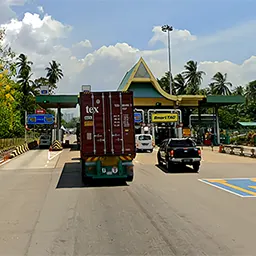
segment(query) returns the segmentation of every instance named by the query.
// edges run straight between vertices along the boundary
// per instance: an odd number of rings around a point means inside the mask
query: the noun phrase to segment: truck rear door
[[[135,152],[133,108],[133,93],[111,92],[94,92],[92,93],[81,93],[80,96],[81,120],[81,139],[82,145],[81,150],[83,155],[94,155],[98,156],[109,155],[121,155],[134,154]]]

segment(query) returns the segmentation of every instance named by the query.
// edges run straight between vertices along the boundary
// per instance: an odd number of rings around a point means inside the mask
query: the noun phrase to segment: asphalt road
[[[256,177],[255,170],[256,160],[242,158],[235,156],[227,156],[204,150],[202,167],[199,174],[191,173],[188,168],[182,173],[167,173],[156,166],[156,153],[139,154],[135,161],[136,174],[134,182],[123,185],[103,183],[88,188],[83,186],[80,180],[79,169],[79,151],[65,149],[61,154],[54,152],[49,155],[48,150],[32,150],[0,166],[0,255],[9,256],[82,255],[133,255],[196,255],[255,255],[256,198],[242,198],[198,181],[203,178],[246,177]]]

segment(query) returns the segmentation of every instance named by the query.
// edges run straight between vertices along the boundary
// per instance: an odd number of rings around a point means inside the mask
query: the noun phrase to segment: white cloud
[[[58,93],[71,93],[75,94],[79,92],[82,84],[91,84],[94,90],[115,90],[118,86],[124,75],[135,63],[141,55],[146,61],[156,77],[162,76],[167,69],[167,50],[165,45],[157,50],[144,50],[133,47],[126,43],[118,43],[114,45],[103,46],[98,49],[93,49],[91,43],[88,39],[74,44],[69,47],[63,46],[61,39],[68,37],[72,28],[56,20],[47,14],[42,18],[37,14],[26,13],[23,19],[20,21],[13,19],[5,26],[7,33],[6,42],[9,42],[14,50],[18,53],[24,52],[34,63],[33,71],[35,76],[40,76],[45,75],[45,68],[51,60],[55,60],[61,63],[65,77],[59,84]],[[204,80],[204,85],[207,85],[214,73],[219,72],[228,73],[228,79],[235,85],[247,84],[247,82],[256,78],[255,72],[256,68],[256,57],[252,56],[255,52],[255,48],[254,44],[256,37],[256,22],[249,22],[249,23],[216,33],[212,35],[204,36],[193,35],[189,30],[179,30],[175,29],[172,33],[172,55],[173,73],[175,74],[182,71],[185,62],[191,59],[198,61],[200,69],[205,71],[207,75]],[[161,31],[161,27],[157,26],[153,28],[153,34],[149,44],[153,46],[159,41],[166,45],[167,40],[167,35]],[[243,37],[238,36],[241,31],[243,31]]]
[[[191,34],[188,30],[181,30],[175,29],[171,32],[171,39],[172,45],[176,45],[180,44],[184,42],[188,42],[197,40],[197,38],[196,36]],[[154,45],[156,42],[160,41],[166,45],[167,45],[167,32],[162,32],[161,26],[155,26],[152,31],[154,34],[152,38],[150,39],[149,43],[150,45]]]
[[[37,8],[40,13],[44,13],[44,8],[42,6],[38,6]]]
[[[5,23],[3,22],[8,22],[10,18],[12,18],[16,17],[16,13],[10,8],[13,6],[19,6],[24,5],[27,0],[0,0],[0,24]]]
[[[73,48],[81,48],[79,47],[86,48],[91,48],[92,46],[91,42],[89,40],[85,40],[83,41],[79,41],[81,42],[72,45]]]
[[[6,35],[5,42],[10,43],[13,49],[17,51],[22,51],[26,52],[30,55],[35,53],[43,55],[49,54],[53,54],[54,47],[59,39],[67,37],[68,34],[72,28],[61,23],[61,22],[54,20],[51,16],[45,15],[41,20],[38,14],[25,13],[23,20],[19,21],[13,18],[7,25],[2,25],[6,30]]]

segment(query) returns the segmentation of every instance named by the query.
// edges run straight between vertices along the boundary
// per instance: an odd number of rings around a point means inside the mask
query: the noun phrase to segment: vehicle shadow
[[[70,151],[80,151],[80,149],[78,145],[76,144],[70,144],[69,149],[70,147]]]
[[[163,172],[167,174],[185,174],[192,173],[196,174],[198,173],[194,171],[193,168],[192,168],[188,166],[178,166],[173,168],[172,171],[169,172],[166,168],[165,166],[161,166],[157,164],[155,166]]]
[[[76,162],[65,163],[63,169],[56,187],[56,189],[71,188],[85,188],[106,187],[113,187],[128,186],[128,185],[125,181],[119,180],[101,180],[93,181],[88,185],[84,185],[81,178],[81,168],[80,161],[76,161]]]

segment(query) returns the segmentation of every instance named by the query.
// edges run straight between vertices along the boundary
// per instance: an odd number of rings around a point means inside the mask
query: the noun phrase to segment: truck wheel
[[[82,181],[84,184],[85,185],[89,185],[91,180],[90,178],[86,176],[85,169],[85,162],[82,158],[81,163],[81,175]]]
[[[200,167],[200,163],[196,163],[194,164],[193,165],[193,170],[196,172],[198,172]]]
[[[91,183],[92,179],[90,177],[84,176],[83,175],[82,180],[85,186],[89,186]]]
[[[131,175],[133,176],[128,176],[126,180],[128,182],[132,182],[133,181],[133,177],[135,176]]]
[[[158,165],[161,166],[163,165],[161,159],[159,155],[159,152],[157,155]]]
[[[167,170],[168,172],[172,172],[173,170],[174,164],[168,161],[166,163]]]

